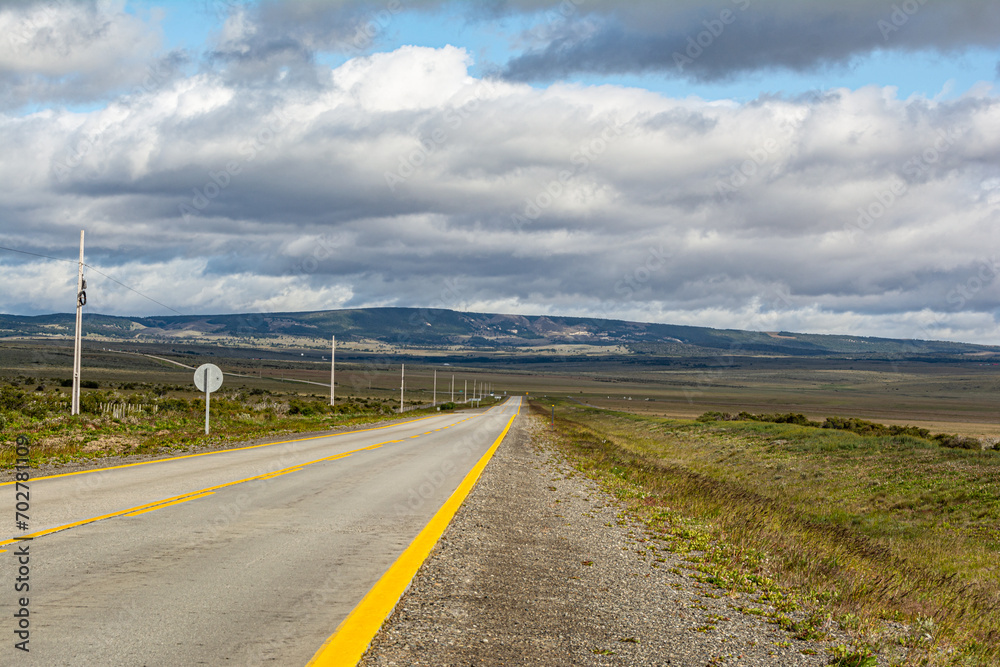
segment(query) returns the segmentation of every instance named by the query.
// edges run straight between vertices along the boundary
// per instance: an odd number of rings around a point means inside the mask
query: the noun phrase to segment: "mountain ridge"
[[[339,342],[408,348],[493,349],[528,352],[555,346],[569,346],[630,355],[686,356],[724,353],[735,355],[838,356],[852,358],[914,358],[1000,356],[1000,347],[943,341],[925,341],[832,334],[806,334],[791,332],[761,332],[583,317],[462,312],[453,310],[390,307],[317,311],[149,317],[124,317],[89,313],[83,318],[86,336],[120,341],[184,341],[230,345],[267,345],[321,347],[329,344],[330,337],[336,335]],[[46,338],[72,336],[75,323],[74,314],[24,316],[0,314],[0,339],[15,337]]]

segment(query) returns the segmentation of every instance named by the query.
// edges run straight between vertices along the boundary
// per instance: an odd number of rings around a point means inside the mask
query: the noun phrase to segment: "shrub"
[[[27,399],[27,395],[23,390],[15,388],[5,388],[0,391],[0,410],[11,411],[16,411],[21,409],[26,403]]]
[[[703,414],[696,419],[696,421],[701,422],[725,421],[748,420],[753,420],[753,416],[746,412],[742,412],[737,415],[715,411],[710,411]]]
[[[955,448],[971,450],[979,450],[983,447],[978,439],[970,437],[956,435],[942,434],[938,434],[933,438],[940,446],[948,448]]]
[[[161,410],[176,411],[188,411],[191,407],[189,402],[182,398],[169,398],[158,401],[158,404]]]
[[[329,406],[321,401],[306,401],[298,399],[290,399],[288,406],[288,414],[293,415],[310,416],[321,415],[329,410]],[[344,406],[340,409],[347,408],[351,411],[357,411],[357,405],[349,403]]]
[[[821,423],[812,421],[800,413],[785,413],[787,414],[765,415],[761,415],[761,417],[770,417],[767,419],[760,419],[760,421],[767,421],[775,423],[785,423],[805,426],[820,427]]]

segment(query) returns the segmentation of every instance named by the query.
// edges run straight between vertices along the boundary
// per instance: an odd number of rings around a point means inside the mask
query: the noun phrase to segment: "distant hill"
[[[143,342],[185,342],[228,345],[324,347],[332,336],[358,350],[400,349],[513,350],[569,354],[584,353],[610,353],[645,356],[766,355],[871,359],[888,358],[1000,358],[1000,347],[936,341],[919,341],[851,336],[746,331],[589,318],[492,314],[405,308],[374,308],[311,312],[133,318],[90,314],[84,316],[86,336],[98,339]],[[74,314],[57,314],[40,316],[0,315],[0,337],[61,337],[73,335]]]

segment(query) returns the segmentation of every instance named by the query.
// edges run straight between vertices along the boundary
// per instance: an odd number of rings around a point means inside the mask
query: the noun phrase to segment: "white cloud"
[[[98,99],[109,92],[138,85],[149,75],[149,65],[161,49],[162,39],[158,25],[162,17],[157,11],[146,21],[126,12],[124,0],[63,1],[6,3],[0,7],[0,95],[6,105],[18,106],[31,102],[64,101],[85,101]]]
[[[442,105],[473,80],[466,74],[472,59],[465,50],[449,46],[439,50],[424,47],[406,46],[390,53],[381,53],[352,60],[336,70],[332,78],[335,85],[346,91],[365,109],[380,112],[434,108]]]
[[[4,244],[72,258],[77,229],[88,227],[89,258],[180,311],[288,310],[367,305],[430,305],[457,280],[460,296],[447,297],[447,307],[600,316],[716,326],[904,336],[931,317],[941,336],[986,342],[1000,299],[994,233],[1000,218],[995,184],[1000,181],[1000,101],[986,89],[950,102],[898,98],[892,89],[838,90],[803,99],[764,98],[745,105],[674,99],[620,86],[539,88],[471,79],[466,51],[410,47],[351,61],[330,73],[325,86],[292,85],[255,89],[208,71],[86,114],[46,112],[23,117],[0,117],[0,176],[18,185],[0,192],[0,235]],[[36,280],[0,297],[0,310],[66,310],[65,284]],[[127,293],[109,300],[96,291],[92,300],[105,313],[153,312]],[[20,270],[3,255],[0,276],[13,281]],[[76,165],[64,172],[54,168],[70,152]]]

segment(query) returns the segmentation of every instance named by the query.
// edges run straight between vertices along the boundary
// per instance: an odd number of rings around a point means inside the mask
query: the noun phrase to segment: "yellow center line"
[[[36,538],[102,520],[120,516],[139,513],[143,510],[176,504],[172,501],[182,502],[187,499],[198,494],[208,495],[220,489],[252,481],[261,481],[284,474],[297,471],[303,468],[323,461],[330,460],[330,456],[305,463],[293,465],[286,468],[222,484],[164,499],[94,517],[84,519],[71,523],[24,535],[17,539],[11,539],[0,541],[0,546],[12,544],[22,539]],[[336,455],[337,458],[344,458],[352,454],[370,449],[372,446],[353,450]]]
[[[418,422],[431,418],[436,415],[431,415],[425,417],[388,425],[352,431],[347,431],[325,435],[248,446],[216,451],[199,453],[120,465],[103,468],[32,478],[32,482],[50,479],[101,472],[105,471],[179,460],[196,457],[207,456],[254,449],[275,445],[296,443],[381,430]],[[16,481],[0,483],[0,486],[13,485]]]
[[[257,478],[259,480],[267,480],[272,479],[279,476],[296,472],[303,470],[301,467],[296,467],[296,468],[277,471]],[[320,460],[326,460],[325,458]]]
[[[162,508],[179,504],[214,494],[214,492],[207,492],[167,503],[163,503],[156,506],[140,510],[123,515],[126,516],[138,516],[146,513],[155,511]]]

